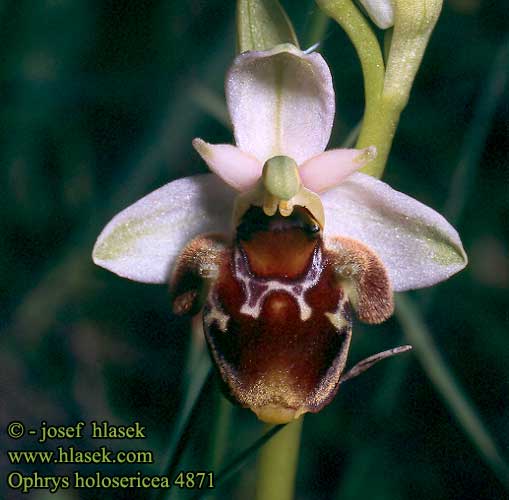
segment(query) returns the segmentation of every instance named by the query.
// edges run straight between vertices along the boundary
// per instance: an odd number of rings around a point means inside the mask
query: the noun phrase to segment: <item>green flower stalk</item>
[[[377,148],[378,157],[364,168],[362,172],[381,178],[384,170],[401,113],[407,104],[411,89],[431,33],[438,19],[442,5],[442,0],[383,0],[379,2],[367,1],[362,3],[374,21],[381,27],[393,26],[393,30],[389,37],[387,61],[385,65],[379,44],[372,27],[351,0],[317,0],[317,3],[324,12],[338,22],[349,36],[358,54],[363,72],[365,95],[365,109],[362,125],[356,147],[363,148],[372,145]]]
[[[294,498],[295,480],[297,471],[301,434],[302,433],[303,417],[288,424],[267,442],[260,451],[258,459],[257,479],[255,493],[256,500],[291,500]]]

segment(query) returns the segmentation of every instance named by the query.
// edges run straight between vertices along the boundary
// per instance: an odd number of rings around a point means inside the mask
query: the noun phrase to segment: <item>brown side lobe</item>
[[[177,260],[170,282],[170,294],[173,306],[173,312],[180,315],[185,314],[197,314],[203,306],[208,281],[214,279],[218,274],[222,256],[226,248],[225,238],[221,235],[211,234],[209,235],[200,235],[187,244]]]
[[[379,257],[369,248],[356,240],[340,237],[334,237],[327,241],[327,255],[332,265],[339,284],[344,287],[360,320],[369,323],[379,323],[384,321],[392,315],[394,309],[393,292],[386,269]]]

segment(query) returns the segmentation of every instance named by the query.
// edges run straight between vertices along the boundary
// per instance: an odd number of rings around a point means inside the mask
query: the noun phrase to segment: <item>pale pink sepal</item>
[[[325,213],[325,237],[345,236],[359,240],[376,252],[386,266],[394,291],[402,291],[430,286],[444,280],[464,268],[467,262],[467,258],[458,234],[443,216],[429,207],[406,195],[393,189],[387,184],[368,175],[358,173],[354,173],[338,186],[321,195]]]
[[[244,151],[253,155],[263,163],[272,156],[283,155],[291,157],[299,164],[324,151],[330,137],[335,111],[335,100],[331,74],[326,62],[318,53],[306,54],[290,44],[284,44],[267,51],[251,51],[243,53],[236,58],[228,73],[225,86],[227,103],[233,126],[237,146]]]
[[[193,146],[207,164],[211,171],[218,175],[226,183],[238,191],[244,191],[251,188],[255,184],[262,174],[262,170],[263,166],[261,162],[251,155],[242,151],[237,147],[227,144],[210,144],[197,137],[192,141]]]
[[[364,166],[376,156],[376,148],[372,146],[363,150],[353,149],[335,149],[326,151],[308,160],[303,164],[299,168],[300,177],[305,187],[316,193],[320,193],[336,186],[342,182],[345,178]]]
[[[230,234],[230,221],[236,192],[213,174],[206,174],[175,180],[154,191],[117,214],[105,227],[96,241],[93,252],[93,259],[95,263],[123,277],[136,281],[147,283],[167,283],[174,261],[185,245],[194,237],[203,233],[217,232]]]

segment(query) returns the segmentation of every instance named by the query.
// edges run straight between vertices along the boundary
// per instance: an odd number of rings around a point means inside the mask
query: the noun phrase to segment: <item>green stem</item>
[[[377,155],[375,159],[367,164],[361,171],[378,178],[382,177],[395,134],[399,121],[401,110],[395,107],[391,100],[382,96],[379,98],[377,106],[370,109],[366,108],[360,133],[356,144],[356,148],[360,149],[375,145],[377,149]]]
[[[386,42],[387,66],[385,67],[382,52],[375,34],[367,21],[351,0],[316,0],[323,11],[337,21],[348,35],[354,46],[360,60],[364,79],[365,93],[365,108],[362,126],[356,147],[360,149],[373,145],[377,147],[378,157],[369,163],[361,171],[379,178],[382,176],[392,144],[401,113],[407,103],[412,85],[430,36],[441,10],[442,0],[394,0],[395,24],[393,32],[389,32]]]
[[[364,80],[366,108],[366,113],[371,112],[376,106],[378,99],[382,94],[384,82],[384,64],[381,50],[375,34],[367,21],[355,6],[351,0],[317,0],[318,6],[329,16],[336,20],[344,30],[352,42],[360,60]]]
[[[365,108],[362,126],[356,147],[361,148],[376,145],[378,152],[377,158],[360,171],[381,178],[397,124],[399,115],[393,117],[388,106],[382,105],[381,101],[384,85],[385,68],[381,49],[376,36],[366,19],[350,0],[317,0],[318,4],[323,11],[338,22],[352,42],[359,58],[364,80]]]
[[[378,154],[376,159],[368,164],[363,171],[377,177],[381,177],[390,151],[401,113],[407,104],[411,89],[431,33],[437,21],[441,8],[442,0],[395,0],[395,23],[394,30],[388,34],[385,47],[387,56],[386,71],[381,93],[377,102],[373,109],[366,108],[362,128],[356,147],[360,149],[374,144],[377,148]]]
[[[292,500],[294,492],[294,486],[297,469],[301,434],[303,421],[303,416],[299,419],[288,424],[269,441],[264,446],[260,451],[258,459],[257,469],[256,500]]]

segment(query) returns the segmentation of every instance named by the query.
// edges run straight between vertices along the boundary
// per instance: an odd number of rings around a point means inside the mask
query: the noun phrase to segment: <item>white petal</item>
[[[339,186],[321,196],[325,211],[325,228],[326,236],[348,236],[364,243],[373,249],[379,256],[387,268],[394,290],[399,291],[426,287],[446,279],[463,268],[467,262],[467,258],[458,235],[454,228],[438,213],[414,199],[393,189],[385,183],[365,174],[354,173]]]
[[[220,177],[229,185],[238,191],[245,191],[251,188],[258,180],[262,174],[263,164],[251,155],[245,153],[235,146],[224,144],[213,145],[206,142],[199,138],[193,139],[193,146],[212,171]]]
[[[392,0],[360,0],[360,2],[366,10],[373,22],[381,29],[386,29],[394,25],[394,9],[392,4]]]
[[[214,175],[206,174],[181,179],[171,182],[147,195],[115,216],[103,230],[96,242],[93,252],[93,258],[95,263],[123,277],[146,283],[167,283],[173,262],[187,242],[199,234],[209,232],[228,232],[229,230],[235,192]]]
[[[243,53],[237,57],[227,76],[226,85],[227,102],[234,129],[237,146],[244,151],[250,153],[263,163],[272,156],[283,155],[291,157],[299,164],[324,151],[329,139],[334,117],[335,104],[331,73],[326,63],[318,53],[306,54],[290,44],[285,44],[268,51],[260,52],[254,51]]]
[[[363,150],[353,149],[337,149],[329,150],[308,160],[299,167],[299,172],[302,182],[306,188],[314,192],[319,193],[328,190],[341,183],[344,179],[376,157],[376,148],[372,146]]]

